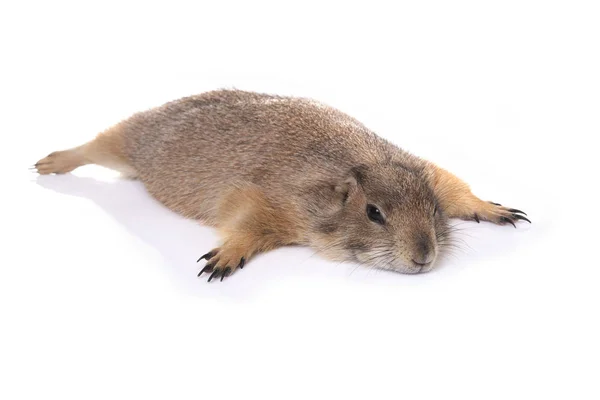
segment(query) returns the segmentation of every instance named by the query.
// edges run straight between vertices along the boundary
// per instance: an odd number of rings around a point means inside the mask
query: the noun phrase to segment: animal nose
[[[412,260],[415,264],[423,266],[429,264],[434,260],[435,256],[434,248],[430,241],[424,238],[420,238],[417,242],[414,254],[413,255]]]

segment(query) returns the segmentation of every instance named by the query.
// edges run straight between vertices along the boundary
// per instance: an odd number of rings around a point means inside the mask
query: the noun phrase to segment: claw
[[[231,269],[230,267],[226,267],[223,271],[220,281],[223,281],[223,279],[231,274]]]
[[[493,202],[489,202],[489,203],[497,206],[501,206],[501,204]]]
[[[214,256],[213,252],[211,251],[201,256],[197,261],[198,262],[202,260],[202,259],[206,259],[207,261]]]
[[[213,265],[208,264],[206,265],[205,265],[203,269],[198,273],[198,277],[199,277],[205,272],[211,272]]]
[[[526,213],[520,210],[511,208],[512,209],[508,209],[507,211],[513,213],[519,213],[524,215],[528,215]]]
[[[473,214],[475,215],[473,216],[474,220],[478,223],[480,223],[480,220],[477,214]]]
[[[501,217],[501,219],[500,219],[502,222],[509,223],[515,227],[516,229],[516,226],[512,220],[506,217]]]
[[[246,258],[242,257],[238,266],[240,269],[244,269],[243,268],[245,264],[245,259]]]
[[[531,225],[531,221],[527,218],[521,215],[517,214],[513,214],[513,218],[517,219],[518,220],[523,220],[529,222]]]
[[[208,279],[208,282],[210,282],[214,277],[218,277],[218,275],[220,271],[219,269],[215,269]]]

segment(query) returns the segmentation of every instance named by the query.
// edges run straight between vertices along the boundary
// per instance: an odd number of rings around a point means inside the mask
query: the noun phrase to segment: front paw
[[[243,268],[248,257],[247,254],[239,249],[224,246],[220,248],[214,249],[200,257],[197,261],[198,262],[206,258],[207,263],[198,274],[198,278],[205,272],[211,274],[208,279],[209,283],[213,278],[218,279],[219,277],[222,282],[224,278],[230,275],[238,268]]]
[[[492,202],[483,202],[472,215],[465,218],[464,219],[480,222],[480,220],[488,221],[500,225],[505,225],[510,224],[516,228],[516,222],[521,221],[532,222],[526,217],[526,213],[518,209],[503,207],[501,204]]]

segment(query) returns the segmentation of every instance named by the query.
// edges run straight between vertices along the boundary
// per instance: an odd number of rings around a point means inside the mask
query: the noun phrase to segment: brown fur
[[[195,219],[218,228],[224,239],[222,246],[205,256],[209,261],[203,271],[213,271],[212,277],[225,276],[254,254],[290,244],[308,245],[332,259],[348,260],[409,273],[430,270],[441,247],[447,243],[447,218],[482,219],[502,224],[524,219],[517,211],[482,201],[473,195],[466,184],[448,172],[399,148],[377,136],[356,120],[335,109],[308,99],[284,97],[232,90],[219,90],[181,99],[135,115],[100,134],[93,141],[73,149],[54,153],[35,164],[41,174],[68,172],[81,165],[93,163],[119,170],[129,177],[140,179],[152,195],[168,207],[186,217]],[[381,224],[370,220],[367,214],[368,203],[377,207],[385,221]]]

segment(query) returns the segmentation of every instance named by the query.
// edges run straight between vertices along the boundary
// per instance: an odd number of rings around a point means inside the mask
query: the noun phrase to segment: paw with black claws
[[[501,225],[505,225],[510,224],[516,228],[516,223],[519,221],[525,221],[531,223],[531,222],[527,217],[526,213],[518,209],[503,207],[501,204],[492,202],[482,202],[474,212],[473,214],[462,219],[476,221],[474,222],[487,221]]]
[[[205,254],[196,261],[199,262],[204,259],[206,260],[206,264],[198,274],[198,278],[204,273],[210,274],[208,281],[219,279],[219,277],[221,282],[226,277],[230,275],[238,268],[242,269],[244,267],[246,260],[246,256],[240,251],[225,247],[221,248],[215,249]]]

